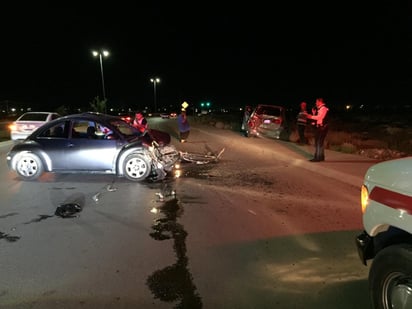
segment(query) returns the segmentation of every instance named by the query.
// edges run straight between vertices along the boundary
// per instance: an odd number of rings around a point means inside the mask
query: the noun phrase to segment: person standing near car
[[[186,111],[187,110],[182,109],[180,114],[179,114],[177,118],[178,126],[180,141],[182,143],[186,142],[189,136],[190,132],[190,126],[187,118]]]
[[[326,105],[323,98],[316,98],[316,108],[312,108],[312,115],[308,113],[307,118],[316,121],[315,136],[315,153],[313,158],[308,161],[315,162],[325,161],[324,148],[324,143],[328,130],[328,119],[329,109]]]
[[[248,122],[252,112],[252,110],[251,106],[246,106],[245,109],[242,121],[241,130],[243,134],[243,135],[247,137],[248,126]]]
[[[141,133],[144,133],[148,128],[148,124],[146,118],[144,117],[142,112],[139,111],[135,113],[135,118],[133,122],[133,126],[137,128]]]
[[[307,112],[307,103],[303,101],[303,102],[300,103],[300,111],[297,116],[297,126],[299,138],[299,144],[306,144],[307,142],[305,135],[305,131],[307,124],[308,113]]]

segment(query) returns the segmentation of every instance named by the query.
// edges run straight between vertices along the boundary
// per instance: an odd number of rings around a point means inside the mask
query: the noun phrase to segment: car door
[[[47,160],[46,161],[48,165],[50,165],[52,170],[55,171],[65,170],[67,167],[67,161],[65,157],[65,152],[69,142],[68,137],[68,129],[70,122],[66,121],[62,121],[56,123],[52,125],[47,125],[39,129],[36,136],[34,138],[35,141],[39,146],[40,151]]]
[[[69,142],[65,151],[65,158],[67,162],[67,169],[70,171],[94,171],[98,172],[107,171],[114,171],[117,156],[122,146],[121,140],[117,139],[105,139],[103,134],[99,134],[101,125],[97,123],[85,120],[77,120],[72,121]],[[90,126],[94,126],[96,131],[96,138],[89,138],[87,131]]]

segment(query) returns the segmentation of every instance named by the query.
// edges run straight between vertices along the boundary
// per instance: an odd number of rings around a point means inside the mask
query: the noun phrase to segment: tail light
[[[253,116],[249,119],[248,124],[249,128],[253,128],[252,129],[256,126],[256,122],[258,118],[255,114],[254,116]]]
[[[272,119],[272,122],[279,125],[282,123],[282,119],[278,118],[274,119]]]

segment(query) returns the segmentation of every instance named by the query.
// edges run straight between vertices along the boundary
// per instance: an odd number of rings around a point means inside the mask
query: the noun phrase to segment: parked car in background
[[[22,115],[16,119],[13,123],[9,125],[10,132],[10,136],[11,140],[23,140],[28,137],[31,133],[44,124],[60,117],[59,113],[51,112],[27,112]]]
[[[272,138],[279,139],[281,135],[286,129],[287,122],[286,121],[286,110],[283,106],[259,104],[252,112],[249,119],[246,134],[246,136],[255,137],[260,136],[260,135]]]
[[[175,151],[171,145],[167,145],[171,137],[166,135],[167,141],[162,134],[156,134],[157,138],[163,137],[166,145],[160,146],[160,142],[154,144],[151,136],[142,135],[139,130],[125,122],[120,117],[96,113],[84,113],[60,117],[40,127],[23,141],[14,145],[6,156],[8,167],[15,172],[22,180],[34,180],[41,176],[43,172],[66,173],[79,173],[112,174],[134,181],[140,181],[150,176],[157,179],[165,178],[166,172],[171,171],[179,153]]]
[[[176,112],[172,112],[168,113],[169,112],[163,112],[165,113],[160,113],[160,117],[163,119],[172,119],[177,118],[177,114]]]

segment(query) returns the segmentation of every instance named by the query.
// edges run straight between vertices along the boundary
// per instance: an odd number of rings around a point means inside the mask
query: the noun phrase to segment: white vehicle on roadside
[[[61,116],[57,113],[53,112],[26,112],[16,119],[13,123],[9,125],[10,132],[10,136],[11,140],[23,140],[28,137],[31,133],[39,127],[48,122],[55,119],[59,118]]]
[[[360,258],[366,266],[368,261],[373,259],[369,272],[369,293],[373,308],[397,309],[402,308],[412,308],[412,156],[378,163],[372,166],[366,172],[361,190],[361,201],[364,231],[355,238]]]

